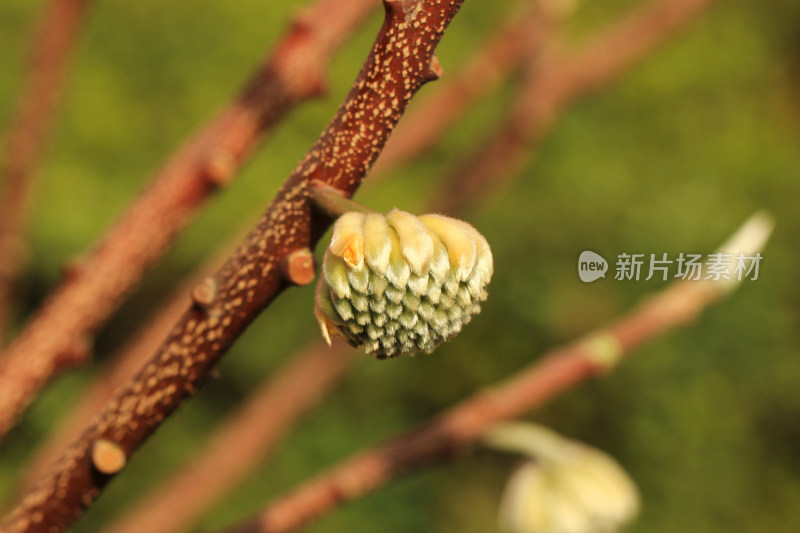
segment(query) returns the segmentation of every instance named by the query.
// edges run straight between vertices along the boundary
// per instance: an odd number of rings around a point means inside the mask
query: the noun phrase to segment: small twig
[[[213,302],[190,307],[174,327],[163,344],[142,371],[107,404],[92,424],[37,484],[28,491],[0,527],[7,533],[65,531],[95,499],[112,476],[97,476],[90,463],[89,451],[97,439],[105,439],[119,445],[127,457],[204,381],[208,379],[219,359],[262,309],[268,305],[288,285],[279,265],[292,250],[313,247],[330,222],[314,216],[306,194],[310,180],[318,180],[352,195],[379,152],[411,98],[422,85],[436,77],[437,67],[433,52],[450,20],[461,6],[461,0],[386,1],[386,19],[355,84],[335,117],[283,186],[261,220],[230,260],[214,276]]]
[[[80,339],[90,339],[94,332],[118,306],[143,275],[167,250],[179,233],[214,190],[230,181],[267,132],[299,102],[320,94],[324,90],[323,68],[331,54],[359,22],[376,6],[374,0],[321,0],[297,19],[291,29],[235,101],[208,124],[169,161],[89,256],[57,289],[0,360],[0,438],[10,429],[18,416],[43,385],[63,367],[80,363],[83,359],[64,356],[74,352],[73,347]]]
[[[91,461],[94,467],[100,472],[107,475],[115,474],[123,468],[127,462],[127,458],[124,452],[119,446],[112,442],[104,439],[99,439],[94,442],[91,452]]]
[[[448,212],[451,203],[460,204],[460,196],[481,197],[477,192],[490,181],[505,182],[519,171],[532,146],[539,142],[566,105],[579,96],[598,89],[617,79],[659,45],[700,15],[715,0],[655,0],[604,30],[574,52],[554,51],[542,60],[547,63],[532,65],[520,90],[518,98],[498,132],[494,135],[452,172],[450,179],[451,186],[442,190],[441,195],[434,200]],[[493,184],[494,191],[500,188]]]
[[[17,118],[8,134],[5,167],[0,172],[0,345],[4,336],[12,305],[15,280],[25,261],[24,226],[28,205],[33,172],[45,149],[46,139],[53,122],[59,97],[62,90],[69,57],[79,34],[80,24],[88,5],[88,0],[50,0],[45,8],[37,30],[25,79],[23,83]]]
[[[690,322],[706,307],[729,293],[738,283],[705,281],[680,281],[644,301],[636,311],[612,325],[561,348],[548,352],[534,363],[496,385],[461,402],[434,419],[375,448],[359,454],[326,471],[274,502],[258,515],[230,529],[225,533],[285,533],[293,531],[344,503],[355,499],[382,486],[400,474],[444,460],[478,440],[497,423],[520,416],[588,378],[606,372],[638,346],[664,332]],[[736,236],[748,235],[746,243],[739,239],[728,250],[757,250],[763,246],[771,230],[771,223],[756,215]]]

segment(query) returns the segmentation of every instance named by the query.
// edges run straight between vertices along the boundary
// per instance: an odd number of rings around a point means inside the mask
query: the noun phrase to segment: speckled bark
[[[370,179],[391,170],[399,164],[418,156],[430,148],[444,135],[447,130],[474,102],[497,86],[527,57],[534,54],[548,39],[556,18],[541,8],[539,0],[530,0],[529,4],[521,11],[516,10],[487,42],[483,43],[464,68],[454,75],[449,75],[432,91],[428,91],[411,108],[377,160]]]
[[[117,444],[129,455],[208,377],[220,358],[253,318],[287,286],[280,263],[292,251],[314,245],[331,221],[312,210],[305,191],[310,180],[317,179],[352,195],[415,92],[427,81],[435,78],[439,67],[433,52],[447,25],[462,4],[462,0],[386,1],[387,16],[373,47],[355,83],[336,116],[286,182],[255,229],[221,270],[204,285],[202,302],[191,305],[155,355],[131,383],[113,398],[82,436],[33,488],[23,495],[21,502],[2,523],[2,532],[63,532],[92,502],[112,476],[102,475],[91,467],[88,456],[93,442],[100,437]]]
[[[322,343],[313,343],[307,350],[295,355],[272,376],[269,382],[251,395],[245,403],[216,430],[195,458],[141,499],[124,509],[122,513],[103,529],[101,533],[177,533],[187,530],[193,522],[250,475],[256,468],[275,448],[298,419],[320,401],[344,373],[347,367],[361,355],[344,343],[337,343],[332,348]]]
[[[239,97],[176,153],[83,263],[74,268],[0,360],[0,436],[4,435],[40,388],[59,370],[85,360],[90,339],[150,267],[165,253],[181,231],[212,193],[233,178],[268,130],[300,102],[318,94],[324,89],[323,69],[334,49],[376,5],[375,0],[320,0],[311,10],[298,17],[273,54],[258,71]]]

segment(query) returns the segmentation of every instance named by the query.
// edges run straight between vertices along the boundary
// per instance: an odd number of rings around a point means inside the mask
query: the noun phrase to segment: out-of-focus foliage
[[[607,377],[576,389],[530,417],[610,452],[633,475],[642,491],[643,510],[633,532],[795,532],[800,526],[800,262],[800,6],[796,0],[726,1],[607,90],[572,105],[530,159],[520,180],[465,216],[494,246],[495,274],[484,310],[458,337],[431,355],[380,362],[363,357],[331,396],[300,424],[273,458],[254,471],[245,485],[207,514],[204,525],[214,528],[242,516],[326,465],[428,417],[462,397],[517,370],[546,350],[612,320],[664,282],[601,280],[587,286],[578,280],[575,265],[579,252],[590,248],[613,260],[617,253],[709,252],[755,210],[766,208],[776,215],[776,233],[764,253],[759,281],[746,282],[731,299],[709,310],[693,325],[649,344]],[[183,139],[232,95],[302,2],[160,2],[94,2],[75,60],[48,154],[39,171],[30,233],[32,266],[23,280],[20,325],[58,280],[60,265],[89,247]],[[220,194],[98,338],[95,364],[61,377],[35,404],[0,450],[0,501],[11,500],[25,457],[175,281],[256,216],[329,119],[355,75],[380,22],[376,16],[331,64],[331,93],[326,99],[303,106],[274,134],[232,187]],[[222,364],[220,377],[181,409],[144,447],[74,531],[96,531],[122,507],[194,454],[214,426],[298,347],[317,335],[311,287],[289,291],[251,327]],[[443,467],[408,476],[309,527],[315,533],[346,531],[486,533],[495,530],[495,515],[509,459],[479,450]],[[377,185],[366,184],[357,197],[377,209],[417,209],[451,164],[486,139],[512,100],[517,82],[512,79],[459,123],[436,150]],[[0,124],[8,125],[19,88],[24,55],[41,1],[5,0],[0,10]],[[455,72],[502,20],[507,3],[467,1],[439,48],[445,71]],[[639,1],[588,2],[576,13],[571,34],[578,40]]]

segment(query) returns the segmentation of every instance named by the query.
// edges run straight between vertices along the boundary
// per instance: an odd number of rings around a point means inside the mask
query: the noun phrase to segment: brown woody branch
[[[269,383],[248,399],[245,405],[217,430],[198,457],[168,481],[131,507],[104,529],[104,533],[172,533],[180,531],[247,477],[255,465],[267,455],[298,418],[321,399],[352,362],[356,352],[344,343],[337,343],[333,348],[314,342],[307,350],[294,356]]]
[[[348,2],[322,0],[296,19],[291,29],[235,101],[184,145],[155,176],[149,186],[101,241],[84,263],[74,268],[0,360],[0,438],[6,433],[40,388],[61,369],[84,361],[88,354],[89,339],[152,265],[164,254],[179,233],[213,191],[230,181],[267,132],[299,102],[320,94],[324,89],[323,68],[332,52],[375,5],[374,0],[355,0]]]
[[[26,257],[23,234],[33,171],[44,150],[47,136],[54,118],[58,100],[63,86],[68,59],[79,32],[79,26],[88,5],[88,0],[51,0],[46,7],[36,33],[28,68],[23,84],[17,119],[8,134],[4,167],[0,173],[2,180],[0,184],[0,342],[4,334],[11,310],[15,281]]]
[[[237,234],[238,240],[222,247],[222,251],[206,262],[182,283],[159,309],[153,313],[152,317],[146,324],[133,334],[131,340],[110,358],[111,364],[93,382],[48,435],[46,441],[39,447],[24,473],[23,487],[30,487],[61,454],[67,446],[80,436],[81,432],[91,423],[92,419],[112,397],[114,392],[132,378],[159,347],[164,338],[168,335],[175,322],[185,310],[193,289],[212,273],[216,271],[235,250],[237,244],[247,232],[243,230]],[[246,226],[248,230],[254,225],[251,221]]]
[[[220,358],[260,311],[288,285],[281,268],[282,260],[295,250],[313,247],[331,221],[313,211],[307,197],[307,186],[312,179],[333,186],[349,196],[355,191],[414,93],[427,81],[437,78],[440,68],[433,52],[446,27],[461,5],[461,1],[419,0],[386,1],[386,19],[355,84],[333,120],[282,187],[259,223],[223,268],[202,283],[203,290],[195,292],[195,302],[180,319],[152,359],[135,378],[110,401],[83,435],[31,490],[24,494],[21,501],[0,526],[4,532],[63,532],[90,505],[113,475],[102,475],[91,464],[90,449],[99,438],[115,444],[128,456],[210,375]]]
[[[701,14],[715,0],[655,0],[599,33],[580,48],[573,51],[553,51],[541,59],[546,63],[530,65],[518,98],[498,132],[487,142],[452,173],[449,187],[442,189],[441,194],[435,201],[449,209],[451,204],[460,205],[463,197],[478,198],[481,188],[490,181],[503,182],[519,172],[531,145],[538,143],[567,104],[578,97],[601,88],[616,79],[654,49]]]
[[[465,68],[437,83],[435,89],[417,103],[404,117],[382,151],[370,174],[370,184],[397,164],[414,157],[436,142],[451,122],[466,110],[469,104],[496,85],[527,55],[540,48],[548,38],[550,27],[556,20],[557,14],[542,11],[540,3],[534,1],[521,12],[512,16],[481,49]],[[184,295],[189,293],[191,289],[180,289],[173,300],[166,304],[123,351],[111,358],[114,362],[111,369],[98,377],[79,403],[49,436],[46,444],[42,446],[26,472],[27,485],[36,480],[47,466],[56,459],[65,444],[73,440],[118,387],[128,380],[158,345],[184,306]],[[201,280],[196,276],[188,285],[193,288]],[[213,269],[203,266],[197,272],[211,272]],[[214,260],[212,264],[222,264]]]
[[[343,343],[337,343],[331,348],[320,341],[313,343],[276,372],[273,378],[248,399],[245,405],[214,433],[211,440],[197,456],[170,479],[122,514],[104,529],[104,533],[133,533],[141,531],[152,533],[174,533],[181,530],[241,481],[254,466],[268,455],[277,442],[294,422],[321,398],[323,393],[341,377],[351,361],[354,352]],[[401,121],[398,130],[387,143],[370,175],[370,182],[375,179],[380,163],[388,151],[393,165],[414,156],[439,137],[447,123],[463,111],[468,101],[475,98],[491,84],[496,83],[534,42],[537,48],[544,37],[544,28],[539,28],[540,14],[534,4],[522,19],[516,17],[500,30],[488,45],[488,50],[453,78],[438,83],[433,95]],[[435,110],[431,103],[457,102],[448,112],[427,116],[425,110]],[[408,134],[400,141],[409,149],[391,150],[397,135],[406,132],[420,131],[422,127],[423,138]],[[470,92],[468,78],[475,76],[476,88]],[[427,124],[437,124],[435,128],[427,128]],[[528,32],[537,29],[535,37]],[[410,128],[402,127],[410,121]]]
[[[579,383],[606,371],[622,357],[643,343],[670,329],[690,322],[707,306],[727,293],[729,286],[719,282],[700,281],[696,282],[679,282],[647,300],[633,313],[607,328],[587,336],[562,348],[547,353],[536,362],[508,379],[463,401],[434,419],[375,448],[359,454],[326,471],[277,500],[256,516],[226,531],[230,533],[287,533],[347,502],[379,488],[400,474],[444,460],[478,440],[497,423],[520,416]]]
[[[542,46],[557,15],[543,10],[539,2],[533,1],[520,13],[515,13],[482,48],[466,67],[440,81],[427,97],[420,100],[404,117],[382,151],[370,174],[370,183],[384,175],[386,170],[417,155],[436,142],[450,123],[466,110],[469,104],[501,81],[524,57]],[[76,406],[49,436],[46,444],[42,446],[26,471],[26,485],[30,485],[57,457],[65,445],[75,439],[110,397],[115,390],[131,377],[157,347],[185,305],[185,297],[212,268],[203,266],[188,284],[188,288],[178,289],[175,297],[162,308],[120,353],[111,358],[114,362],[111,368],[98,377]],[[132,525],[136,516],[146,516],[145,508],[152,511],[159,507],[167,508],[168,496],[166,488],[159,490],[161,498],[148,498],[149,503],[138,511],[126,513]],[[210,262],[215,267],[223,262],[215,260]],[[215,461],[209,456],[202,463]],[[302,394],[303,388],[297,388],[298,394]],[[183,485],[176,481],[175,486]]]
[[[395,158],[412,157],[435,139],[434,131],[440,133],[446,123],[463,111],[467,102],[489,87],[488,79],[494,83],[525,55],[526,28],[538,29],[531,42],[526,44],[535,50],[541,47],[544,33],[554,18],[540,18],[546,15],[530,7],[526,13],[528,20],[516,16],[484,47],[484,51],[461,72],[437,85],[431,95],[406,116],[382,153],[372,173],[373,178],[387,155],[394,165]],[[110,530],[125,531],[144,527],[149,530],[161,524],[159,531],[169,531],[188,521],[205,507],[214,497],[208,491],[214,486],[218,495],[227,491],[227,483],[219,483],[209,486],[192,485],[196,470],[206,471],[209,478],[232,479],[239,475],[225,460],[227,446],[213,445],[179,475],[111,526]],[[168,304],[142,335],[137,335],[137,342],[117,358],[114,370],[96,383],[66,425],[67,431],[58,431],[28,473],[34,479],[55,457],[63,443],[74,438],[117,387],[127,379],[156,346],[184,305],[180,297]],[[241,471],[265,456],[281,429],[263,432],[262,451],[258,452],[254,440],[246,440],[248,453],[237,449],[236,454],[239,458],[249,457],[249,461],[237,461]],[[249,424],[246,413],[260,411],[258,405],[271,396],[267,391],[273,384],[268,385],[241,410],[238,420],[244,428]],[[289,404],[309,405],[305,388],[281,387],[287,389],[282,399]],[[217,433],[216,442],[223,441],[225,433],[236,434],[237,423],[232,420]],[[332,381],[344,370],[334,365],[319,365],[319,369],[331,372],[324,379]],[[279,385],[288,379],[283,370],[274,378]],[[435,111],[456,101],[458,109],[451,107],[444,114]],[[291,417],[275,422],[276,426],[292,424]],[[285,371],[291,376],[299,363],[291,363]],[[470,90],[467,81],[471,78],[477,79],[476,88]],[[393,150],[393,146],[407,146],[408,150]],[[172,501],[177,494],[184,495],[182,500]],[[305,359],[323,356],[306,354]],[[298,408],[293,414],[298,417],[302,410]],[[188,294],[188,289],[177,292]],[[435,112],[431,117],[426,110]]]
[[[417,155],[436,142],[452,121],[465,111],[470,103],[502,80],[515,65],[533,48],[538,48],[547,37],[547,25],[553,22],[553,17],[546,13],[542,13],[538,2],[532,2],[523,12],[514,15],[461,71],[440,81],[432,92],[409,111],[383,149],[370,174],[370,184],[393,166]],[[73,440],[118,387],[123,384],[156,348],[184,306],[184,294],[190,293],[189,288],[176,291],[178,296],[163,307],[141,332],[137,333],[133,342],[120,353],[112,358],[115,362],[112,368],[99,377],[77,406],[72,409],[70,414],[50,436],[28,469],[26,476],[32,483],[56,457],[65,443]],[[192,288],[201,281],[197,276],[188,284]],[[209,267],[200,267],[197,272],[212,272]],[[211,261],[215,266],[222,262]]]

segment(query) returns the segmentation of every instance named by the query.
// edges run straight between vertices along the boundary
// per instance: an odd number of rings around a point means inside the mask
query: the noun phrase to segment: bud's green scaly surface
[[[486,287],[493,273],[493,259],[487,240],[466,222],[436,214],[417,216],[395,209],[386,214],[347,212],[335,222],[331,242],[325,254],[322,272],[317,285],[315,312],[325,339],[330,344],[330,334],[342,336],[354,346],[364,345],[368,353],[383,358],[423,351],[429,353],[442,342],[455,335],[480,309],[479,303],[487,298]]]

